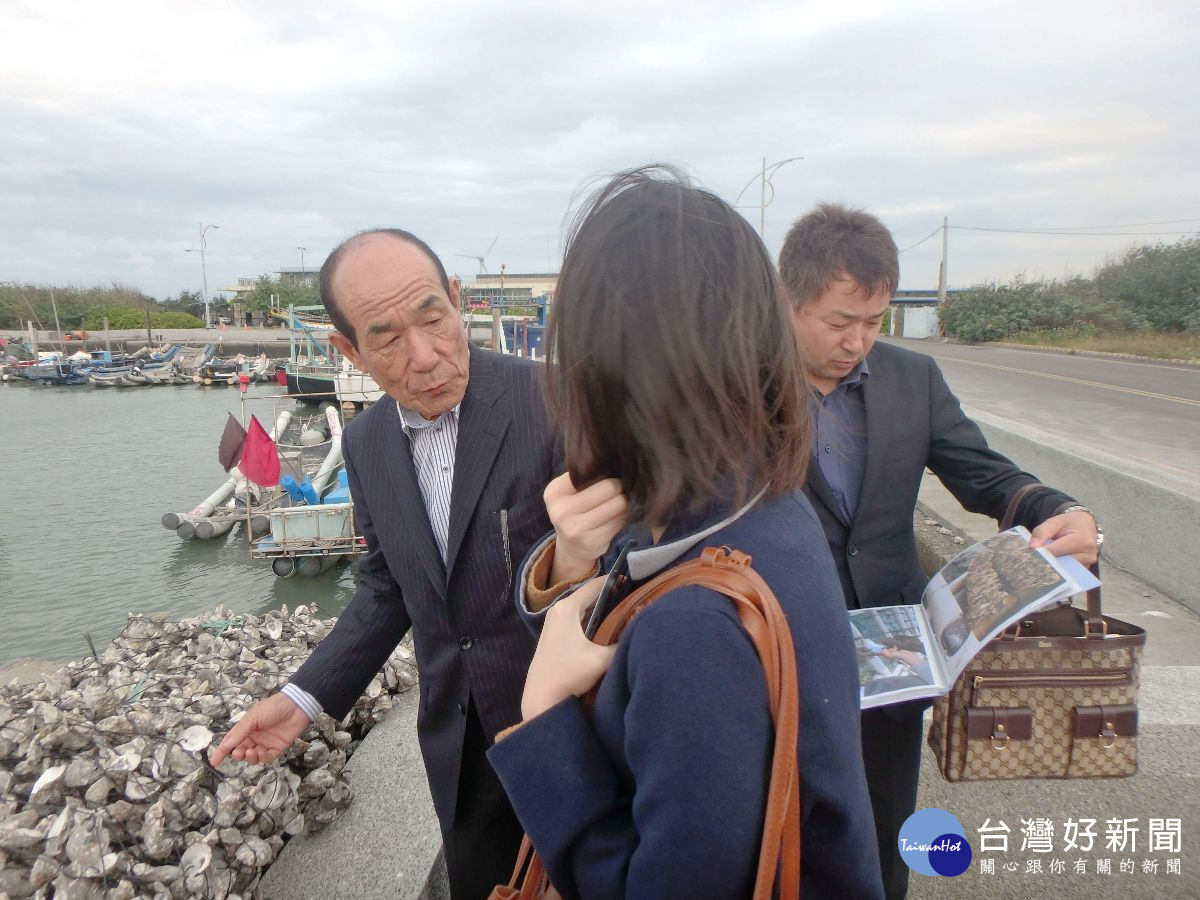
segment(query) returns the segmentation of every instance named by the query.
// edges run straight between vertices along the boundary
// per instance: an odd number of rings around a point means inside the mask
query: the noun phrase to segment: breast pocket
[[[532,546],[551,529],[542,499],[539,497],[534,501],[517,504],[511,507],[502,507],[494,511],[495,526],[501,548],[506,574],[505,597],[511,592],[516,571]]]

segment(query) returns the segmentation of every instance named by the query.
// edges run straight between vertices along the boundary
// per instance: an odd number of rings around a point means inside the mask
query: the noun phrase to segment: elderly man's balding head
[[[439,258],[425,242],[410,232],[396,228],[386,228],[363,231],[345,240],[329,254],[321,268],[319,275],[319,291],[321,300],[336,329],[357,347],[357,337],[345,314],[343,306],[335,295],[334,286],[336,272],[343,258],[356,246],[365,241],[370,241],[380,238],[389,238],[406,242],[418,249],[426,256],[437,273],[446,292],[450,294],[450,282],[444,267]]]
[[[360,234],[338,247],[321,268],[321,294],[337,329],[329,340],[402,406],[431,420],[454,408],[464,398],[469,374],[469,346],[461,315],[459,284],[449,278],[429,247],[405,231],[381,230]]]

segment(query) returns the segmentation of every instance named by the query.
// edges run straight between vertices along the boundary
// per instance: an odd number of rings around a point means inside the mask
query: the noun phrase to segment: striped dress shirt
[[[396,404],[404,432],[411,446],[414,467],[430,524],[442,559],[446,559],[452,486],[453,482],[460,404],[433,420],[426,420],[420,414]],[[321,705],[312,695],[290,682],[281,690],[313,720],[323,711]]]
[[[458,430],[460,404],[434,420],[426,420],[418,414],[397,404],[403,429],[410,442],[414,467],[432,530],[443,561],[446,559],[451,498]]]

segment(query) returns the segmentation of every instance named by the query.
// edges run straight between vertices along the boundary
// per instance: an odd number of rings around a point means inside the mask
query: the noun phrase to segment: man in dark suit
[[[522,831],[484,754],[496,732],[520,720],[520,697],[535,643],[512,602],[512,573],[532,544],[550,529],[541,493],[555,471],[554,452],[538,382],[537,363],[470,348],[460,315],[460,290],[427,245],[407,232],[388,230],[358,234],[333,251],[321,269],[321,297],[338,330],[330,341],[389,394],[354,420],[343,433],[343,449],[358,528],[368,542],[355,595],[335,626],[282,692],[253,706],[221,742],[213,763],[227,756],[263,763],[285,751],[320,711],[343,718],[404,635],[412,629],[420,677],[419,736],[433,801],[441,824],[452,897],[475,900],[509,878]]]
[[[977,425],[965,416],[932,357],[875,341],[899,278],[897,249],[888,230],[873,215],[824,203],[794,224],[780,253],[780,277],[791,302],[802,354],[811,383],[815,438],[807,492],[823,524],[850,608],[917,603],[928,580],[918,562],[912,519],[922,474],[928,467],[968,510],[1001,519],[1013,494],[1036,478],[988,447]],[[915,809],[925,702],[910,702],[862,712],[863,751],[880,850],[885,889],[890,899],[905,896],[909,871],[898,851],[899,829]],[[1099,536],[1094,516],[1063,493],[1046,488],[1031,493],[1022,503],[1016,522],[1031,528],[1033,546],[1043,546],[1056,555],[1073,554],[1086,565],[1096,560]]]

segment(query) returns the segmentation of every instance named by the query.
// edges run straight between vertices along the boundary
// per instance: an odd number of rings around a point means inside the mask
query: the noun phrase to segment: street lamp
[[[297,247],[300,253],[301,271],[302,277],[302,281],[306,272],[304,262],[304,254],[307,248],[303,247]]]
[[[213,224],[205,225],[201,222],[200,227],[200,246],[198,251],[201,255],[202,267],[203,291],[203,295],[205,315],[205,326],[207,327],[211,322],[206,270],[206,258],[205,254],[206,248],[206,231],[211,228],[219,229],[220,226]],[[184,252],[197,252],[195,248],[187,248]]]
[[[773,176],[781,167],[791,162],[804,159],[804,157],[798,157],[788,158],[772,164],[768,167],[765,156],[762,162],[762,170],[751,179],[737,196],[733,204],[735,208],[739,207],[738,201],[755,180],[759,180],[761,184],[759,205],[744,205],[739,208],[758,208],[760,212],[760,224],[759,228],[760,238],[765,239],[765,208],[774,200]],[[767,199],[767,189],[769,185],[771,189],[771,197]]]

